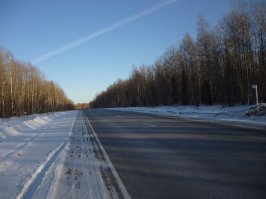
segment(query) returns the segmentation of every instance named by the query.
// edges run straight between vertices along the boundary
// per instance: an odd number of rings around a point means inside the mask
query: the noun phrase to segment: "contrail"
[[[131,22],[143,17],[151,14],[155,12],[168,5],[172,4],[178,0],[169,0],[161,3],[157,4],[146,10],[129,17],[118,22],[108,27],[99,30],[86,36],[69,43],[53,51],[49,52],[31,60],[32,63],[35,64],[39,63],[57,55],[61,54],[72,49],[85,43],[93,39],[118,28],[128,24]]]

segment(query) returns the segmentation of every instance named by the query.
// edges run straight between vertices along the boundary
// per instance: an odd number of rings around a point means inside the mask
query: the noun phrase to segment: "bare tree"
[[[63,90],[59,86],[45,80],[41,72],[35,67],[30,64],[24,64],[20,62],[15,60],[10,53],[5,51],[1,49],[0,52],[0,117],[18,116],[26,113],[28,114],[62,110],[69,109],[73,109],[74,107],[73,103],[67,98]]]

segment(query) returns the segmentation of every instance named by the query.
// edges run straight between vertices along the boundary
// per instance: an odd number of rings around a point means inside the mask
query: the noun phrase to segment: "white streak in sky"
[[[108,27],[99,30],[86,36],[69,43],[53,51],[47,53],[36,58],[31,60],[32,63],[35,64],[39,63],[57,55],[61,54],[72,49],[85,43],[93,39],[118,28],[128,24],[131,22],[143,17],[151,14],[155,12],[168,5],[172,4],[178,0],[169,0],[161,3],[157,4],[146,10],[136,14],[132,16],[122,20]]]

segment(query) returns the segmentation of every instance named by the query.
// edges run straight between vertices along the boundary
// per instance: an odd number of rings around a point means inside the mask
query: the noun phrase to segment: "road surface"
[[[183,199],[190,198],[204,199],[213,198],[217,199],[221,198],[240,199],[250,198],[251,199],[266,199],[266,130],[262,129],[234,127],[212,122],[198,121],[181,118],[163,117],[145,114],[118,111],[103,109],[92,109],[85,112],[87,116],[120,177],[132,198],[178,198]]]

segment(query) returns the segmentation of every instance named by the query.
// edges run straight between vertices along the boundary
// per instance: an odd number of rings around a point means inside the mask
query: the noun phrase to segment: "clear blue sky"
[[[197,18],[199,14],[203,15],[209,24],[216,24],[218,20],[232,8],[232,0],[124,0],[47,0],[43,1],[35,0],[0,0],[0,46],[12,52],[15,58],[26,62],[30,61],[42,71],[48,79],[55,81],[63,88],[69,98],[76,102],[89,102],[97,94],[119,78],[126,79],[129,75],[133,65],[151,64],[163,54],[167,48],[180,42],[186,32],[195,38],[197,27]]]

